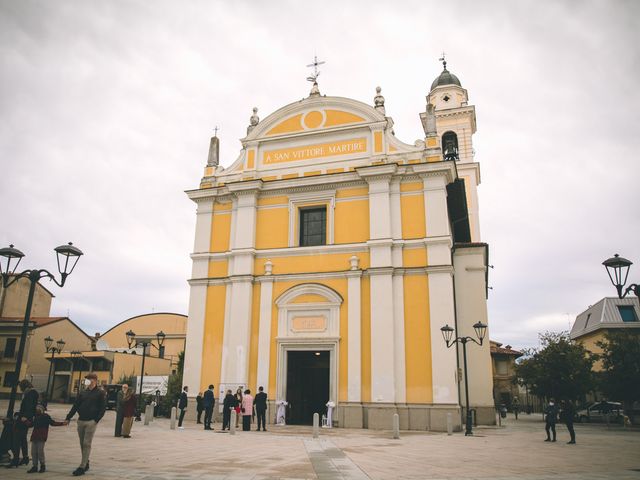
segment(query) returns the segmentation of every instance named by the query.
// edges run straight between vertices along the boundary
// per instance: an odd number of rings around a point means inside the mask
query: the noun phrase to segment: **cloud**
[[[70,312],[75,322],[89,330],[101,331],[126,318],[155,309],[186,313],[196,206],[182,193],[199,185],[214,125],[220,126],[222,164],[229,165],[236,159],[254,105],[262,117],[308,94],[307,68],[314,54],[326,61],[320,79],[321,92],[372,103],[376,85],[381,86],[399,138],[410,143],[423,136],[419,119],[430,84],[442,67],[436,60],[445,49],[451,70],[460,78],[477,110],[476,159],[481,164],[480,215],[483,240],[489,242],[491,256],[489,315],[493,339],[516,346],[535,345],[541,328],[567,329],[566,312],[571,316],[613,291],[600,262],[616,252],[640,262],[640,222],[636,214],[638,173],[640,51],[638,44],[640,8],[636,2],[434,2],[408,1],[397,3],[328,1],[314,7],[312,16],[305,2],[59,2],[0,2],[0,144],[2,220],[0,244],[14,243],[27,253],[26,266],[54,267],[53,246],[72,240],[86,253],[64,289],[55,289],[54,314]]]

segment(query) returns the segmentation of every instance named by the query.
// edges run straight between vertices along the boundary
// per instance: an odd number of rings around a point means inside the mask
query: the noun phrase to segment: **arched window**
[[[458,146],[458,141],[456,133],[452,131],[448,131],[443,134],[442,139],[442,148],[444,160],[453,161],[459,161]]]

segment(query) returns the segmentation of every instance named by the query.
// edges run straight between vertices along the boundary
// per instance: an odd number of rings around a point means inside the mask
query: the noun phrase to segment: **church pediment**
[[[264,119],[248,134],[242,143],[253,143],[262,139],[323,131],[328,129],[345,128],[386,121],[385,117],[370,106],[355,100],[339,97],[318,97],[314,98],[308,98],[281,108]]]

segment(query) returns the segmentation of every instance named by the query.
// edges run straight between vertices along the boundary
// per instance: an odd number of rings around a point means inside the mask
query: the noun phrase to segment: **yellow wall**
[[[204,391],[209,384],[219,385],[220,376],[222,361],[222,347],[224,331],[224,317],[226,298],[226,285],[214,285],[207,288],[207,294],[202,356],[203,360],[201,374],[201,378],[199,391]]]
[[[404,294],[406,377],[406,398],[408,403],[429,403],[433,400],[431,355],[429,345],[431,345],[428,297],[428,279],[426,275],[405,275],[404,280]]]
[[[604,351],[600,347],[596,345],[597,342],[604,341],[605,339],[606,330],[601,329],[596,331],[579,338],[577,341],[583,345],[587,350],[598,355]],[[593,371],[602,371],[602,361],[596,361],[593,366]]]
[[[231,202],[222,204],[220,203],[214,203],[214,214],[212,215],[211,238],[211,252],[226,252],[229,248],[230,240],[231,218],[231,210],[232,206]]]
[[[256,216],[256,249],[285,248],[288,246],[289,219],[289,212],[287,206],[280,208],[258,209]]]
[[[410,195],[401,195],[402,239],[409,239],[424,238],[426,235],[425,218],[424,197],[423,193],[414,193]],[[406,188],[410,188],[411,184],[401,184],[401,191]]]
[[[113,373],[111,379],[111,383],[117,383],[122,376],[127,376],[132,375],[136,376],[140,375],[142,363],[142,355],[136,355],[120,353],[114,353]],[[163,359],[147,356],[145,359],[145,375],[154,376],[168,376],[172,371],[169,359]]]
[[[338,244],[345,243],[353,243],[366,242],[369,238],[369,202],[367,198],[362,200],[354,200],[343,202],[337,202],[335,206],[334,217],[334,243]]]
[[[369,264],[369,253],[364,251],[363,252],[340,254],[321,254],[300,256],[282,257],[270,258],[273,265],[273,274],[296,273],[344,271],[350,269],[350,264],[349,260],[352,255],[357,255],[360,259],[360,268],[368,268]],[[263,272],[265,259],[259,258],[255,260],[254,267],[256,272]]]

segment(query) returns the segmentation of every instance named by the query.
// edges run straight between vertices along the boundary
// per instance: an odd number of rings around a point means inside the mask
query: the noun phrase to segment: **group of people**
[[[252,421],[257,416],[257,431],[266,431],[266,414],[268,397],[261,385],[258,392],[253,398],[250,389],[244,389],[240,386],[234,395],[230,389],[226,391],[223,401],[223,415],[222,430],[230,430],[232,410],[236,413],[235,427],[238,427],[242,416],[242,431],[250,431]],[[202,415],[204,412],[204,430],[213,430],[212,423],[215,401],[214,386],[212,383],[205,392],[199,392],[196,398],[197,423],[202,424]],[[188,403],[188,387],[185,386],[178,402],[180,413],[178,424],[178,429],[183,429],[183,422]]]
[[[71,473],[75,476],[83,475],[89,468],[89,459],[92,441],[97,425],[104,415],[106,407],[105,393],[97,387],[97,377],[95,373],[87,373],[84,381],[85,389],[79,393],[64,421],[54,421],[46,411],[45,405],[39,403],[39,395],[28,380],[24,379],[19,382],[19,388],[24,393],[18,412],[13,416],[12,443],[12,459],[7,468],[16,468],[20,466],[29,464],[27,439],[29,429],[33,427],[33,431],[30,438],[31,444],[32,466],[28,473],[42,473],[46,471],[46,464],[44,447],[48,437],[49,426],[61,426],[68,425],[73,417],[78,413],[77,428],[81,449],[81,461],[79,466]]]
[[[546,437],[545,442],[556,442],[556,424],[559,419],[564,422],[570,435],[570,441],[566,444],[576,444],[576,438],[573,424],[576,411],[572,402],[567,400],[561,402],[560,410],[552,397],[544,411]]]

